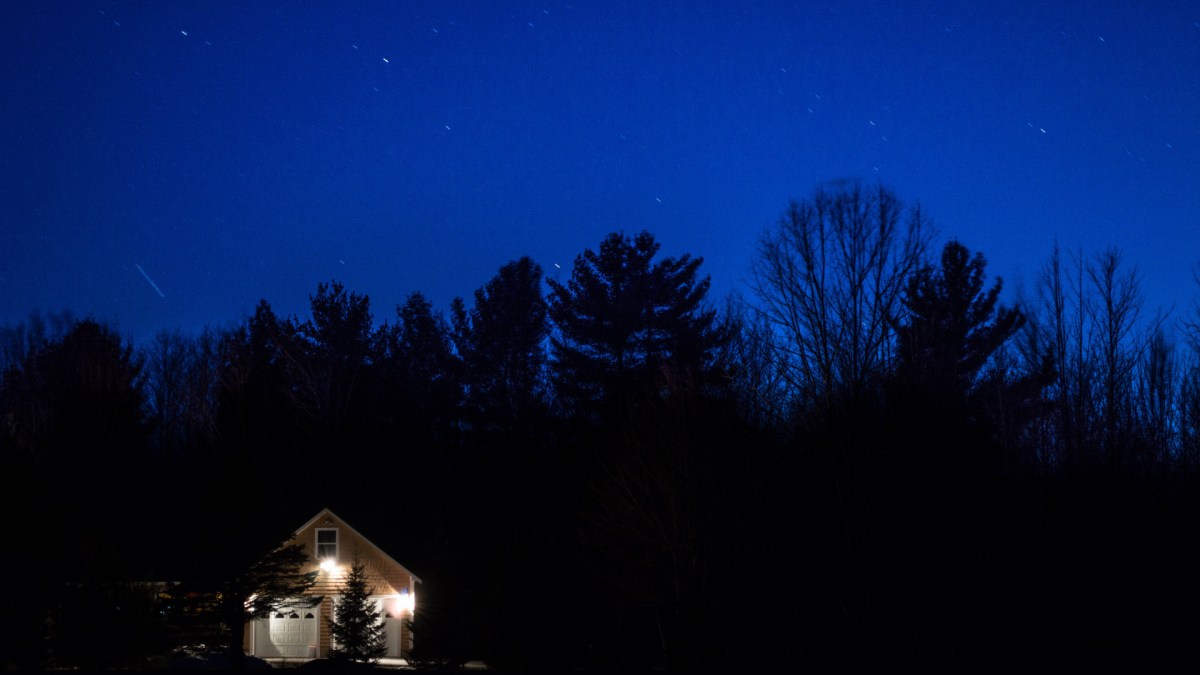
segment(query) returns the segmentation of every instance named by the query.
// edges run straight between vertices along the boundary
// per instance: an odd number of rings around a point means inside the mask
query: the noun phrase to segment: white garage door
[[[285,608],[273,613],[269,618],[258,620],[255,625],[255,655],[263,658],[282,657],[295,658],[316,657],[315,651],[318,640],[318,627],[317,608]]]

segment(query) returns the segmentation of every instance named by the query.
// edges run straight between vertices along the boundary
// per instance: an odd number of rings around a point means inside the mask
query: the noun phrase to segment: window
[[[316,529],[316,558],[319,560],[332,559],[336,560],[338,556],[337,543],[337,529]]]

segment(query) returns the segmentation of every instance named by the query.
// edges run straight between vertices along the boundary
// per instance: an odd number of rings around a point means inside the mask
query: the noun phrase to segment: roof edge
[[[293,536],[299,534],[302,530],[306,529],[317,522],[322,516],[327,514],[337,520],[354,534],[366,542],[388,561],[397,566],[406,573],[417,583],[423,583],[421,579],[383,550],[371,540],[363,535],[346,521],[345,519],[337,515],[328,508],[324,508],[297,529],[293,531]]]

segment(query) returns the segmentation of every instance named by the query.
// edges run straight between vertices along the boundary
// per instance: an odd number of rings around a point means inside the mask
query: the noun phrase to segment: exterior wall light
[[[402,589],[401,593],[385,598],[384,602],[386,611],[392,618],[402,618],[406,613],[411,616],[415,610],[415,599],[413,594],[409,593]]]

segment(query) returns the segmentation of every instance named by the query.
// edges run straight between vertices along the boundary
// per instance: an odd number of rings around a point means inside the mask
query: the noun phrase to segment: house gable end
[[[413,636],[405,621],[411,618],[415,609],[414,594],[419,578],[326,507],[293,533],[292,542],[302,545],[307,559],[302,568],[304,572],[317,572],[316,582],[306,593],[311,596],[321,596],[320,602],[312,610],[292,616],[286,612],[256,621],[246,627],[242,645],[250,653],[279,658],[310,658],[327,656],[332,644],[331,624],[334,617],[334,606],[343,592],[346,578],[356,557],[364,564],[371,595],[386,614],[386,629],[389,657],[407,657],[412,648]]]
[[[420,583],[420,579],[330,510],[325,508],[294,533],[295,541],[303,545],[309,560],[307,570],[319,570],[318,581],[311,591],[315,594],[334,595],[339,593],[343,581],[356,554],[366,566],[369,581],[377,595],[393,595],[414,593],[414,583]],[[322,568],[318,547],[326,554],[336,549],[336,555]],[[318,543],[318,536],[322,536],[322,542]]]

